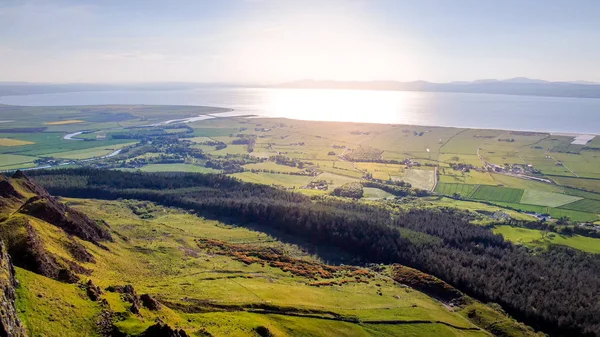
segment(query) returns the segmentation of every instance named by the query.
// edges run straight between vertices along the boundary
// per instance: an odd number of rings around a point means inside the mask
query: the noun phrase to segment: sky
[[[556,81],[600,81],[600,0],[358,0],[115,0],[0,0],[0,81],[117,83],[126,82],[184,82],[277,83],[302,79],[427,81],[440,82],[494,78],[530,77]]]

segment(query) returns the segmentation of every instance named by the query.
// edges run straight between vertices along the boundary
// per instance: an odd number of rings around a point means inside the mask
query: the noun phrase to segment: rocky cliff
[[[0,337],[16,337],[27,336],[26,330],[18,318],[15,306],[15,288],[17,284],[14,273],[14,269],[10,257],[5,248],[4,243],[0,240]]]

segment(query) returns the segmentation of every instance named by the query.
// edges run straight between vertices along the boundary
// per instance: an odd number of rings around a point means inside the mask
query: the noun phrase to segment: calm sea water
[[[81,92],[0,97],[0,104],[43,106],[115,104],[200,105],[231,108],[241,114],[252,114],[268,117],[281,117],[310,120],[385,123],[498,129],[600,134],[600,99],[563,98],[478,94],[381,91],[288,89],[241,88],[202,88],[204,89],[161,91],[125,91]]]

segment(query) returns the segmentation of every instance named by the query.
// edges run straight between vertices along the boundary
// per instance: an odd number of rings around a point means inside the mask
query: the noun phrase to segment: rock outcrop
[[[22,217],[12,217],[0,225],[0,239],[5,241],[7,250],[11,257],[13,257],[14,264],[20,267],[44,276],[68,283],[76,283],[79,279],[66,263],[61,263],[57,257],[45,249],[43,241],[33,226],[29,223],[29,219]]]
[[[159,301],[158,301],[152,297],[148,294],[143,294],[139,297],[144,307],[148,308],[150,310],[157,311],[155,310],[160,310],[162,306]]]
[[[77,274],[89,274],[89,270],[80,266],[77,262],[91,263],[95,262],[95,258],[76,238],[91,242],[103,248],[101,241],[113,241],[107,227],[92,220],[82,213],[62,203],[51,195],[42,187],[26,176],[23,172],[18,171],[9,179],[0,174],[0,238],[4,243],[15,265],[41,275],[55,279],[63,282],[74,283],[79,281]],[[72,260],[54,254],[47,246],[51,244],[39,235],[40,225],[37,219],[62,229],[67,239],[60,242],[72,256]]]
[[[17,284],[15,277],[14,270],[10,257],[5,248],[4,243],[0,240],[0,336],[5,337],[23,337],[27,336],[26,330],[18,318],[15,303],[16,296],[15,291]]]
[[[2,211],[9,208],[23,198],[23,197],[12,185],[4,175],[0,174],[0,218],[2,215]]]
[[[101,227],[95,222],[82,213],[69,207],[50,196],[36,196],[29,199],[23,204],[19,210],[20,213],[29,215],[45,221],[63,229],[66,233],[97,244],[101,241],[112,240],[110,233],[106,228]]]
[[[139,337],[191,337],[182,329],[173,329],[168,325],[159,321],[155,324],[147,328]]]
[[[18,201],[18,212],[24,214],[38,218],[62,229],[68,234],[99,245],[100,241],[112,241],[112,237],[108,229],[104,226],[92,220],[84,214],[62,203],[56,198],[52,196],[41,186],[37,184],[26,176],[23,172],[17,171],[8,181],[4,176],[0,177],[0,198],[6,202],[13,202]]]

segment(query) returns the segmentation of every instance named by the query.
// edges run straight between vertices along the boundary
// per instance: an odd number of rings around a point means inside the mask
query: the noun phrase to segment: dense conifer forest
[[[533,250],[511,244],[487,228],[471,224],[468,212],[451,209],[416,209],[401,212],[337,198],[310,198],[304,195],[262,185],[241,182],[233,178],[222,175],[159,173],[141,173],[88,169],[64,169],[33,172],[32,177],[55,195],[84,198],[149,200],[166,206],[173,206],[195,211],[202,216],[229,220],[241,225],[258,224],[292,235],[318,246],[333,246],[359,258],[366,263],[399,263],[422,270],[438,277],[479,300],[498,303],[510,314],[534,327],[552,335],[600,336],[600,256],[584,253],[564,247],[552,246],[545,250]]]

